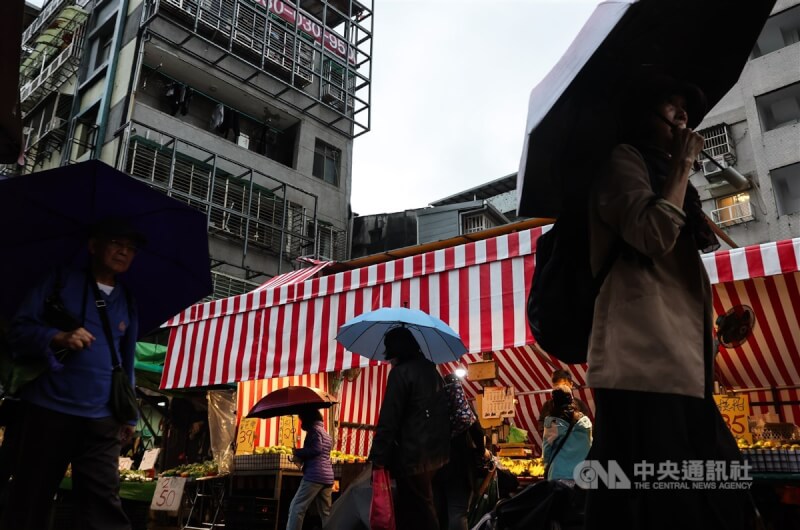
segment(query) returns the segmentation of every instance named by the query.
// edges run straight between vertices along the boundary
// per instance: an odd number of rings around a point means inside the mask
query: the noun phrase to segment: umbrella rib
[[[357,336],[350,344],[353,345],[365,334],[373,327],[378,324],[387,323],[382,321],[374,321],[369,323],[369,325],[365,327],[363,331],[359,334]],[[373,351],[372,356],[376,353]],[[375,357],[370,357],[368,358],[372,359]],[[357,351],[353,353],[358,353]],[[347,348],[347,346],[344,347]]]

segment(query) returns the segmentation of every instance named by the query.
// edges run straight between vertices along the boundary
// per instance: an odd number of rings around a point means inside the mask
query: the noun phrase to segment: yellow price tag
[[[253,454],[254,448],[255,430],[257,429],[259,420],[255,418],[246,418],[241,420],[238,430],[235,455],[240,455]]]
[[[294,448],[296,445],[296,440],[295,438],[297,429],[296,428],[295,418],[292,416],[280,416],[278,444],[281,445]]]
[[[749,397],[745,394],[737,394],[733,395],[713,395],[714,399],[727,426],[736,439],[744,439],[750,444],[754,443],[751,435],[748,418],[750,409]]]

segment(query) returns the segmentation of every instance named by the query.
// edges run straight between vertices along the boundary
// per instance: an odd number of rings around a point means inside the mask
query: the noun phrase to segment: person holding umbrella
[[[398,530],[439,530],[433,492],[433,480],[437,471],[448,462],[451,438],[448,406],[443,389],[443,381],[434,364],[424,356],[410,329],[400,324],[387,331],[384,339],[385,351],[384,358],[392,364],[374,438],[368,460],[376,467],[387,467],[396,481],[397,491],[395,514]]]
[[[302,462],[303,477],[299,488],[290,504],[287,530],[302,530],[305,514],[311,503],[315,502],[318,513],[324,525],[330,514],[332,499],[332,488],[334,481],[334,474],[330,456],[332,445],[332,439],[325,429],[320,411],[316,409],[305,409],[298,414],[301,422],[301,428],[307,432],[303,448],[294,448],[294,456]]]
[[[594,184],[589,207],[591,267],[596,275],[610,255],[616,257],[596,299],[588,357],[587,385],[594,388],[596,410],[594,440],[588,459],[606,468],[615,461],[632,481],[636,479],[635,466],[643,462],[659,471],[677,465],[679,479],[689,462],[715,462],[729,471],[742,461],[739,451],[712,398],[714,356],[710,284],[698,252],[716,249],[719,245],[702,212],[698,193],[688,180],[703,145],[703,138],[687,126],[705,115],[705,99],[700,89],[655,69],[642,69],[632,80],[621,100],[621,144],[616,146]],[[703,490],[614,490],[599,484],[589,491],[585,528],[665,529],[670,528],[753,528],[747,493]],[[661,473],[649,478],[657,482]]]
[[[47,527],[53,498],[68,466],[72,463],[74,488],[82,529],[125,530],[131,526],[122,509],[119,493],[118,461],[122,438],[132,435],[133,425],[121,425],[109,408],[113,356],[124,368],[132,386],[135,344],[138,332],[137,308],[130,293],[118,279],[131,265],[138,251],[146,242],[144,236],[121,219],[108,219],[93,226],[88,243],[90,258],[89,270],[56,270],[30,292],[12,320],[10,342],[18,358],[45,359],[50,368],[20,390],[20,397],[24,405],[23,419],[17,427],[19,447],[13,472],[8,508],[3,514],[2,527],[9,530],[40,530]],[[59,298],[65,314],[71,315],[78,325],[60,329],[47,315],[54,298]]]

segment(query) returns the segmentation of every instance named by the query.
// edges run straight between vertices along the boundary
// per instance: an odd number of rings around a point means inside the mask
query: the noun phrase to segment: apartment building
[[[725,230],[738,245],[742,246],[800,236],[800,0],[779,0],[764,27],[737,84],[710,112],[698,128],[706,140],[706,150],[724,167],[733,166],[750,181],[749,189],[738,193],[720,177],[722,171],[709,160],[702,160],[702,170],[692,176],[692,181],[701,192],[704,208],[715,222]],[[713,69],[713,58],[703,57],[709,68]],[[725,53],[723,41],[714,53]]]
[[[300,266],[303,258],[343,260],[349,258],[349,236],[352,148],[354,138],[369,131],[373,10],[369,0],[102,0],[48,0],[24,32],[21,66],[21,104],[24,115],[25,167],[5,166],[4,173],[22,175],[89,159],[100,159],[207,214],[215,298],[244,292],[272,276]]]

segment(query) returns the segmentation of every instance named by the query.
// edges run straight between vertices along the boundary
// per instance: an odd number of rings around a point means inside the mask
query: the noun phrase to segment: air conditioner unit
[[[709,177],[719,174],[722,170],[719,166],[723,168],[729,167],[727,160],[723,156],[719,157],[714,157],[714,161],[716,161],[719,165],[715,164],[712,160],[707,159],[703,159],[701,162],[704,176]]]

